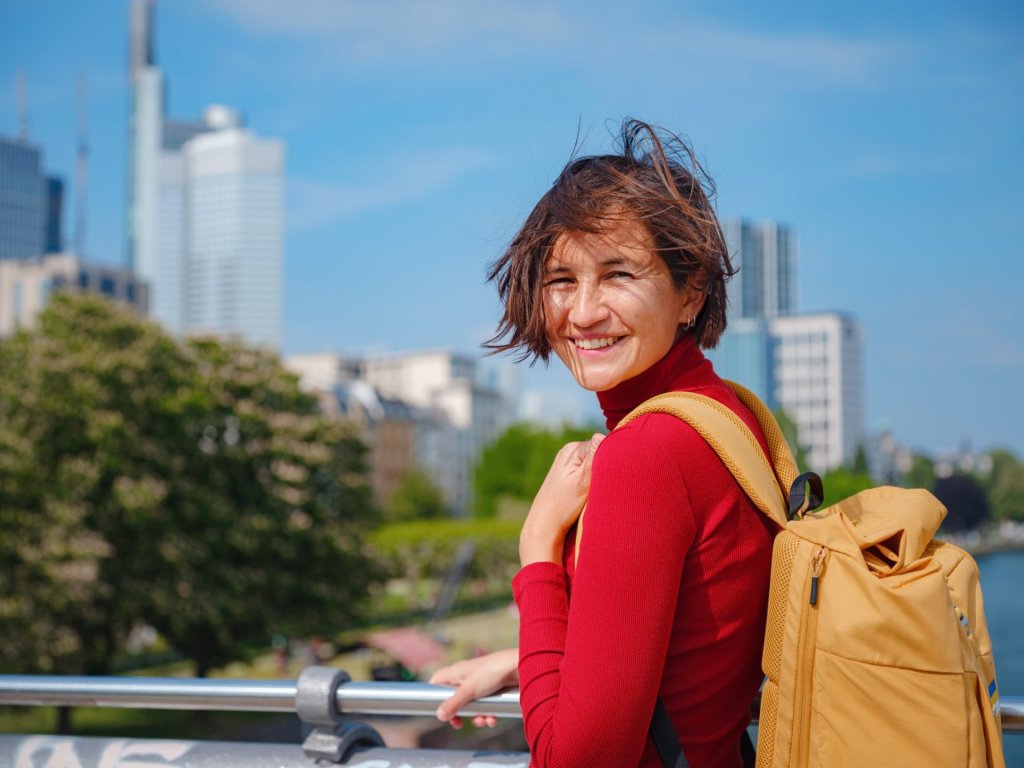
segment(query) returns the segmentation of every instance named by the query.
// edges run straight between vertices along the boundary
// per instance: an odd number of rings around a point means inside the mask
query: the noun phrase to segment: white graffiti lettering
[[[123,740],[110,743],[103,749],[96,768],[170,768],[193,747],[194,743],[178,741],[131,741]],[[21,744],[16,756],[15,768],[83,768],[83,763],[78,753],[74,740],[54,737],[32,737]]]

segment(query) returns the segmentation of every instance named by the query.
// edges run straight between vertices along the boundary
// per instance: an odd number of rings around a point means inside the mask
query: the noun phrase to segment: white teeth
[[[586,350],[598,349],[612,345],[618,341],[618,337],[606,337],[608,338],[592,339],[575,339],[574,342],[577,347]]]

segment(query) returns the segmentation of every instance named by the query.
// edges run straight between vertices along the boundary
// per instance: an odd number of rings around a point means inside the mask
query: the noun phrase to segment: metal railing
[[[0,675],[0,704],[34,706],[126,707],[134,708],[280,712],[296,712],[300,680],[244,680],[177,678],[38,676]],[[432,715],[439,704],[451,695],[452,688],[414,682],[366,682],[342,681],[336,689],[336,707],[340,712],[373,715]],[[490,714],[502,717],[520,717],[518,692],[511,692],[485,698],[469,704],[460,715]]]
[[[527,753],[462,750],[388,749],[377,732],[365,724],[342,720],[343,715],[433,715],[438,705],[450,695],[452,689],[418,682],[352,682],[343,671],[325,667],[310,667],[296,680],[243,680],[129,677],[0,676],[0,705],[34,706],[115,707],[296,713],[313,730],[302,745],[139,739],[112,739],[54,736],[0,735],[0,765],[68,764],[83,767],[117,765],[121,761],[139,766],[245,767],[308,768],[321,758],[342,765],[370,768],[433,768],[437,766],[484,768],[528,767]],[[505,718],[521,718],[517,691],[473,701],[460,711],[460,715],[490,714]],[[1024,734],[1024,697],[1001,697],[1003,732]]]

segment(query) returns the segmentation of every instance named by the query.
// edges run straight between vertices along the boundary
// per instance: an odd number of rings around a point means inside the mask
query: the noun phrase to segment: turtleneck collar
[[[687,334],[678,340],[664,357],[641,374],[621,383],[609,390],[598,393],[599,402],[606,419],[607,429],[614,429],[621,419],[638,405],[651,397],[665,392],[697,389],[722,383],[713,370],[711,363],[704,356],[691,335]]]

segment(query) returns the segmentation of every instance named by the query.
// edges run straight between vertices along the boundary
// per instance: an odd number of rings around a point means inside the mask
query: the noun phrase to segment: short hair
[[[489,268],[488,279],[495,282],[504,308],[496,334],[483,345],[494,353],[516,350],[519,359],[548,360],[551,349],[546,333],[543,298],[543,268],[560,236],[581,233],[602,234],[627,221],[636,221],[646,226],[656,252],[666,264],[677,290],[697,279],[709,295],[693,326],[687,330],[702,348],[713,348],[726,327],[726,280],[734,274],[722,230],[711,202],[715,194],[714,182],[698,162],[691,147],[679,137],[636,119],[625,119],[619,137],[619,153],[572,158],[534,208],[503,254]]]

